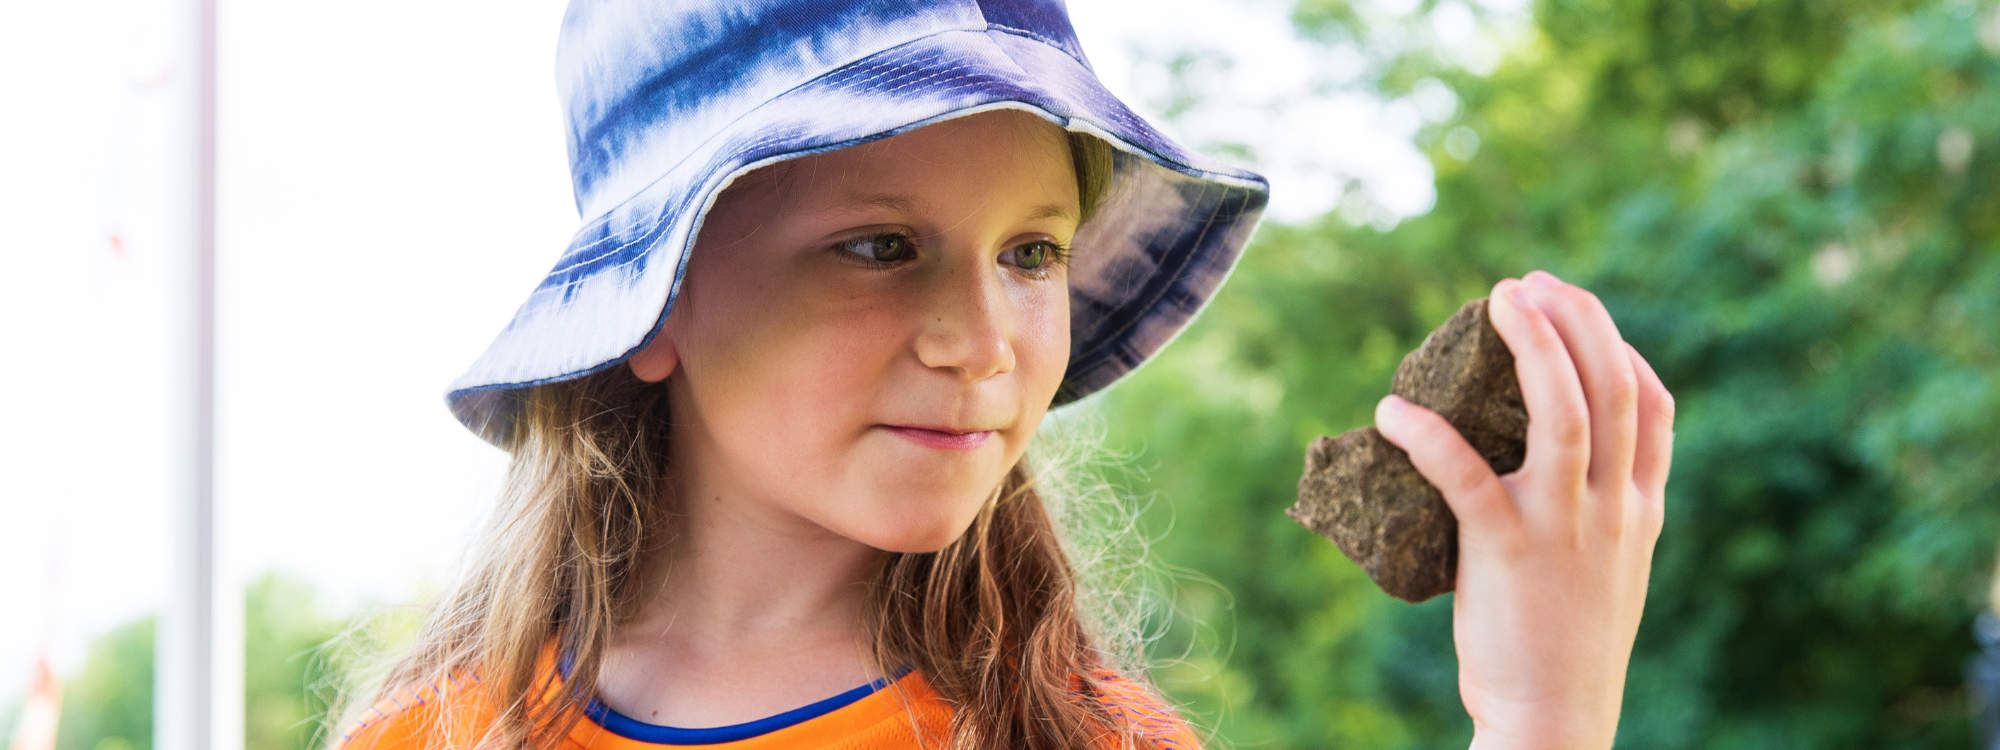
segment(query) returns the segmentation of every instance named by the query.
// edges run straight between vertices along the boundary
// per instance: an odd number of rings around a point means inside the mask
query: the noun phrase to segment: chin
[[[890,553],[923,554],[938,552],[962,537],[965,529],[961,528],[954,533],[944,533],[902,536],[877,540],[862,540],[871,547]]]
[[[963,537],[990,495],[985,493],[967,496],[962,493],[944,495],[884,490],[884,496],[921,499],[875,505],[868,517],[850,519],[836,533],[880,550],[898,553],[927,553],[939,551]]]

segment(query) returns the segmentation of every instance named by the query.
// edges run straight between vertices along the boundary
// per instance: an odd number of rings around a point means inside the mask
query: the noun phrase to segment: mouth
[[[995,434],[993,430],[975,431],[960,431],[945,427],[925,427],[902,425],[879,425],[882,429],[922,446],[934,449],[968,451],[979,447]]]

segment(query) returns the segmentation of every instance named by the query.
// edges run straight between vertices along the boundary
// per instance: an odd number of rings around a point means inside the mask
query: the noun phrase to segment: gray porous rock
[[[1387,593],[1412,603],[1454,590],[1457,564],[1457,521],[1438,490],[1420,475],[1405,453],[1369,427],[1315,440],[1308,450],[1297,503],[1286,514],[1334,543]],[[1525,459],[1528,416],[1514,369],[1514,358],[1490,323],[1484,298],[1467,303],[1400,363],[1390,389],[1400,397],[1436,411],[1452,424],[1499,475],[1517,470]]]

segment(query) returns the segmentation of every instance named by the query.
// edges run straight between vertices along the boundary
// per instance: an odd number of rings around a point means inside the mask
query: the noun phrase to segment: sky
[[[349,0],[339,3],[220,0],[217,495],[225,570],[239,580],[275,568],[315,584],[332,613],[403,601],[444,581],[499,487],[505,455],[464,431],[443,408],[443,389],[500,329],[577,228],[551,71],[562,0]],[[66,0],[60,3],[0,2],[0,261],[0,569],[0,701],[18,693],[35,653],[47,649],[63,673],[80,667],[88,638],[158,607],[166,588],[167,370],[164,137],[167,85],[165,0]],[[1105,84],[1171,135],[1200,148],[1233,145],[1274,182],[1273,218],[1295,221],[1338,209],[1351,220],[1386,225],[1428,210],[1434,197],[1430,165],[1411,143],[1422,124],[1448,117],[1457,101],[1436,88],[1393,103],[1338,89],[1358,71],[1357,59],[1296,40],[1279,0],[1074,0],[1071,11],[1087,52]],[[1207,105],[1169,123],[1158,117],[1168,89],[1165,61],[1190,50],[1207,56]],[[1491,65],[1469,11],[1447,0],[1433,24],[1440,39],[1464,38],[1468,66]],[[1518,12],[1521,0],[1493,0],[1489,7]],[[1381,0],[1386,13],[1416,0]]]

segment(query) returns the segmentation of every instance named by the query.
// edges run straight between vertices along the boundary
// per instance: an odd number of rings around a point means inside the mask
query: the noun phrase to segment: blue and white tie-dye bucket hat
[[[460,421],[493,443],[505,442],[522,388],[586,375],[621,363],[651,341],[675,299],[705,211],[734,178],[771,163],[873,140],[959,116],[1001,108],[1020,109],[1115,146],[1113,180],[1095,215],[1077,232],[1071,269],[1072,351],[1057,405],[1094,393],[1139,366],[1185,326],[1226,279],[1268,199],[1268,183],[1256,174],[1210,162],[1170,141],[1121,104],[1095,77],[1059,0],[958,0],[842,3],[818,0],[573,0],[564,20],[558,53],[558,85],[567,111],[568,147],[582,228],[496,341],[452,387],[447,402]]]

